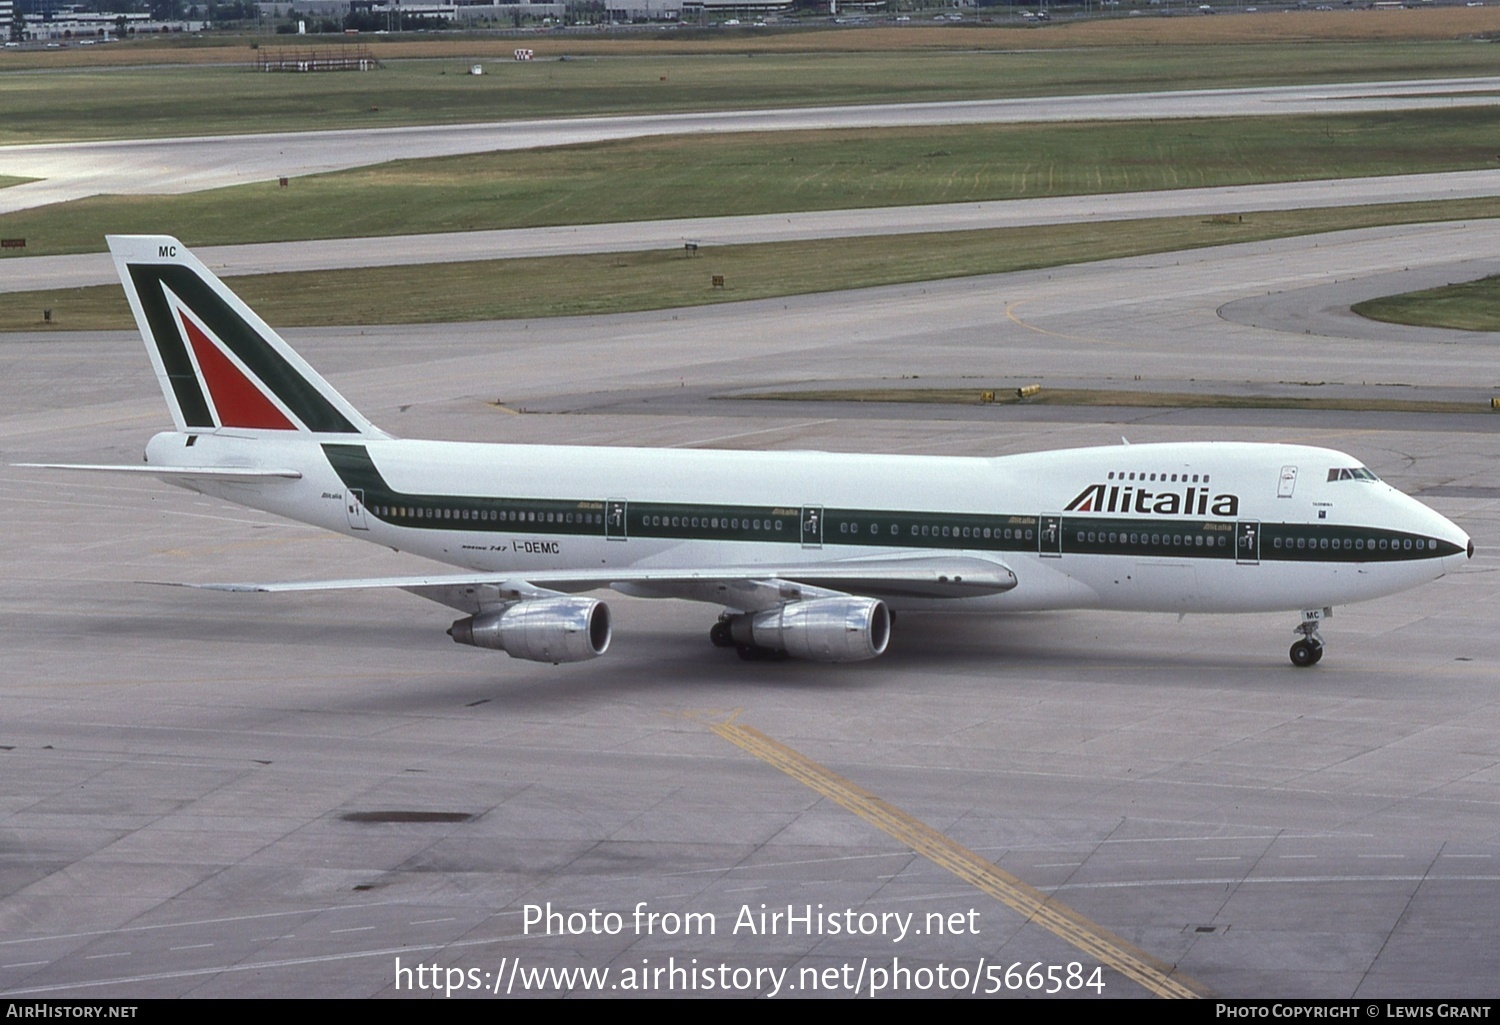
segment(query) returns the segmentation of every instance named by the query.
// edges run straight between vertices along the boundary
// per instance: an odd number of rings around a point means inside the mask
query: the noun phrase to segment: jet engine
[[[793,657],[828,663],[873,659],[883,653],[889,641],[891,618],[886,605],[878,599],[851,597],[834,597],[791,602],[771,610],[738,615],[729,620],[729,632],[734,642],[741,646],[741,653],[762,649],[783,652]]]
[[[503,651],[515,658],[554,663],[583,661],[602,655],[608,648],[612,631],[608,606],[597,599],[568,597],[526,599],[497,611],[486,612],[454,622],[448,633],[458,643]]]

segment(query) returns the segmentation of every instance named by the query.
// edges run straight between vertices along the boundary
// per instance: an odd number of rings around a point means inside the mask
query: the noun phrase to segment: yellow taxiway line
[[[1198,998],[1209,994],[1205,987],[1000,868],[917,819],[759,731],[732,721],[707,724],[715,734],[776,768],[862,818],[921,855],[999,901],[1162,998]]]

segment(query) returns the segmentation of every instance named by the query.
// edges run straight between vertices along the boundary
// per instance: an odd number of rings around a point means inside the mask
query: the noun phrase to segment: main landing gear
[[[1300,669],[1318,664],[1323,655],[1324,645],[1318,627],[1325,618],[1331,618],[1332,608],[1323,609],[1303,610],[1302,621],[1294,630],[1303,636],[1291,645],[1289,655],[1292,664]]]

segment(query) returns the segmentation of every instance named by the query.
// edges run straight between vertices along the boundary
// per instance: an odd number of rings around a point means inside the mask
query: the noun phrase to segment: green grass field
[[[174,197],[98,197],[0,217],[0,236],[27,238],[27,256],[102,250],[106,233],[171,233],[193,245],[506,228],[582,223],[991,200],[1495,167],[1500,146],[1492,107],[1317,118],[1270,118],[811,132],[657,138],[527,151],[411,161],[293,180],[287,189],[264,183]]]
[[[952,128],[668,138],[400,163],[336,174],[175,197],[103,197],[0,217],[0,236],[27,238],[27,255],[100,250],[106,232],[169,232],[194,245],[984,200],[1493,167],[1500,156],[1491,108],[1454,109],[1375,115]],[[488,59],[486,76],[468,76],[466,58],[402,60],[370,73],[277,76],[231,65],[0,70],[0,142],[377,126],[631,112],[1127,91],[1495,74],[1500,50],[1483,42],[1411,40],[1096,46],[1081,49],[643,54],[520,63]],[[1500,202],[1477,201],[1253,215],[1240,223],[1226,217],[704,249],[696,259],[669,252],[248,277],[235,284],[276,323],[291,325],[481,319],[645,309],[986,273],[1376,224],[1500,215]],[[0,297],[0,331],[34,328],[49,307],[57,329],[129,325],[118,287]],[[725,274],[728,288],[710,289],[710,274]]]
[[[705,248],[692,257],[678,250],[239,277],[231,285],[274,326],[300,326],[461,321],[604,313],[694,305],[1011,271],[1149,253],[1378,225],[1500,216],[1500,199],[1255,214],[1236,222],[1217,218],[1177,218],[938,234]],[[53,310],[53,330],[124,329],[133,324],[120,287],[103,286],[47,292],[0,294],[0,331],[41,330],[43,309]],[[712,288],[712,275],[724,276],[724,288]]]
[[[679,55],[600,57],[528,62],[487,60],[485,76],[469,76],[467,58],[393,61],[380,71],[325,74],[269,74],[253,70],[254,51],[243,49],[244,66],[135,67],[0,71],[0,145],[28,142],[459,123],[578,115],[1139,91],[1495,74],[1500,68],[1500,50],[1470,41],[1379,41],[1159,46],[1100,46],[1077,50]]]
[[[1489,277],[1477,281],[1374,299],[1354,305],[1352,311],[1372,319],[1403,324],[1477,331],[1500,331],[1500,277]]]

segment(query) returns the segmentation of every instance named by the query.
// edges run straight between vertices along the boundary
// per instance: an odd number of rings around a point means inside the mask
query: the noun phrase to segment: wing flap
[[[186,584],[175,585],[214,591],[275,593],[383,589],[400,589],[446,606],[472,614],[531,598],[556,597],[560,592],[539,587],[508,574],[448,574],[417,577],[356,578],[307,581]]]
[[[1017,579],[1008,566],[997,560],[975,557],[905,556],[843,561],[802,567],[756,567],[715,569],[701,574],[659,573],[641,579],[617,578],[609,585],[619,592],[640,597],[668,597],[717,603],[747,612],[773,608],[786,602],[848,594],[880,598],[916,598],[949,599],[986,596],[1005,592],[1017,586]],[[542,574],[532,579],[540,584],[553,582]]]

